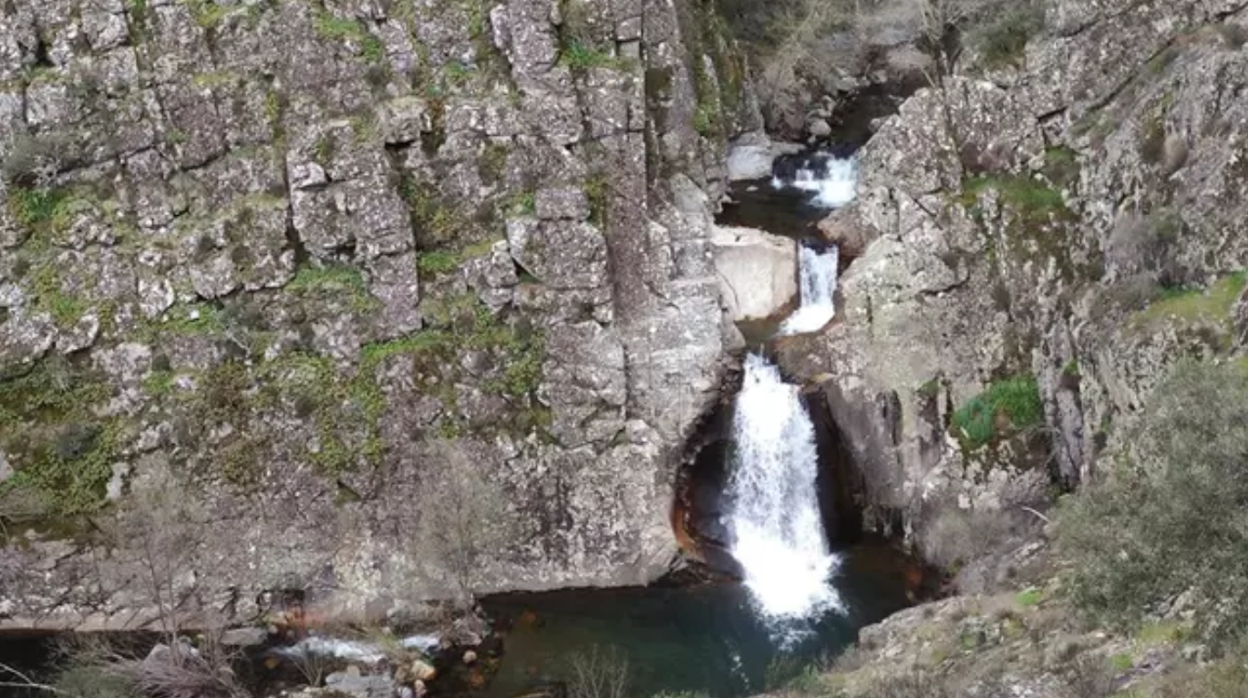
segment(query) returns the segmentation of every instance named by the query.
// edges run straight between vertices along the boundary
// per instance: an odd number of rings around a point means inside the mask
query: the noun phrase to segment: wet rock
[[[266,629],[262,628],[237,628],[225,631],[221,636],[220,641],[223,645],[233,647],[252,647],[262,645],[268,640],[268,633]]]
[[[427,682],[436,677],[437,671],[433,665],[423,660],[418,659],[413,661],[411,668],[411,674],[415,680]]]
[[[760,319],[775,315],[792,305],[797,296],[797,247],[795,241],[752,229],[716,227],[711,239],[717,276],[729,318],[733,320]]]
[[[344,695],[350,698],[394,698],[397,693],[397,685],[389,676],[379,675],[360,675],[357,668],[354,673],[350,671],[330,673],[325,679],[325,695]]]
[[[814,118],[809,120],[806,125],[806,132],[813,138],[819,139],[829,137],[832,133],[832,129],[825,118]]]
[[[801,152],[803,145],[772,142],[763,132],[744,135],[730,145],[726,162],[728,180],[735,181],[759,179],[771,176],[774,161],[782,155]]]

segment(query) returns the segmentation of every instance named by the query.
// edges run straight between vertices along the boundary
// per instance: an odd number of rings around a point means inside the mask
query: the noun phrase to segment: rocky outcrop
[[[796,242],[789,238],[784,238],[749,228],[730,228],[715,226],[710,239],[716,274],[719,280],[721,295],[725,302],[727,315],[732,321],[759,319],[775,316],[793,307],[797,298],[798,259]]]
[[[1017,66],[952,76],[910,98],[861,151],[859,201],[826,226],[831,236],[866,244],[841,281],[841,320],[817,337],[786,342],[781,358],[787,370],[825,383],[830,407],[863,467],[879,527],[899,521],[920,546],[939,546],[940,519],[982,512],[1008,512],[1005,528],[1014,530],[1048,503],[1047,485],[1072,486],[1089,477],[1105,451],[1126,447],[1133,415],[1169,365],[1185,355],[1230,360],[1246,351],[1232,329],[1246,255],[1237,142],[1244,136],[1225,97],[1243,80],[1243,3],[1101,3],[1093,6],[1056,0],[1047,4],[1047,32],[1032,39]],[[1010,388],[1035,380],[1035,408],[1024,418],[993,401]]]
[[[694,422],[715,397],[723,353],[719,294],[709,246],[712,207],[722,190],[724,137],[751,125],[739,71],[723,36],[692,3],[521,0],[439,3],[58,0],[9,3],[0,13],[0,152],[7,204],[0,210],[0,493],[18,546],[3,547],[0,626],[139,626],[148,596],[130,583],[153,527],[112,536],[105,494],[126,502],[175,483],[178,521],[189,530],[171,592],[187,612],[221,611],[234,620],[255,617],[261,589],[301,589],[320,609],[371,615],[466,591],[642,583],[664,570],[675,548],[667,517],[676,457]],[[71,539],[48,535],[48,522],[75,516]]]

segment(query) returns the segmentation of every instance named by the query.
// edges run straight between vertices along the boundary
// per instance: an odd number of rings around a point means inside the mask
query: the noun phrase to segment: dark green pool
[[[809,637],[783,650],[771,628],[756,615],[745,587],[732,583],[673,588],[639,588],[612,590],[579,590],[495,596],[482,603],[502,629],[504,654],[497,675],[479,694],[487,698],[512,698],[536,688],[568,679],[577,653],[586,654],[596,647],[600,654],[612,653],[628,662],[631,695],[639,698],[660,693],[697,692],[720,698],[732,698],[778,687],[816,661],[834,657],[856,639],[857,630],[907,605],[906,578],[913,565],[896,553],[882,546],[863,546],[846,552],[836,585],[848,610],[848,615],[829,614],[808,622]]]

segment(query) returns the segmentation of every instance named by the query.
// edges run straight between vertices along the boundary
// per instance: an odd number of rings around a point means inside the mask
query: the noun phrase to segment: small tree
[[[139,481],[121,506],[114,520],[103,527],[120,555],[133,568],[132,589],[154,606],[157,616],[156,621],[166,641],[142,659],[113,652],[104,662],[105,671],[121,678],[137,688],[141,694],[167,698],[245,698],[248,694],[237,682],[231,669],[235,655],[220,643],[220,626],[209,617],[198,646],[193,646],[180,632],[182,628],[183,605],[195,589],[187,589],[181,580],[194,570],[195,557],[203,542],[206,518],[198,499],[175,477],[166,471],[153,471]]]
[[[488,472],[487,467],[471,459],[461,446],[448,441],[433,444],[434,458],[422,475],[422,487],[427,505],[420,513],[412,553],[417,559],[429,558],[433,567],[440,568],[461,600],[469,600],[479,578],[479,570],[484,561],[497,558],[506,552],[515,524],[496,473]]]
[[[567,682],[568,698],[627,698],[630,694],[630,671],[628,658],[615,647],[604,649],[595,645],[585,652],[573,653],[569,659],[569,676]]]

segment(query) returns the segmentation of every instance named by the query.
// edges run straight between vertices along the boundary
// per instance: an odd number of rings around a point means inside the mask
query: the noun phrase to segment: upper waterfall
[[[805,156],[796,163],[783,164],[778,160],[773,170],[772,187],[778,189],[789,187],[814,194],[810,202],[822,208],[839,208],[855,200],[857,181],[857,159],[853,156],[839,158],[826,153],[815,153]]]
[[[735,456],[729,490],[733,505],[727,520],[732,538],[731,551],[744,570],[745,581],[764,616],[780,621],[800,620],[842,608],[840,598],[830,582],[839,559],[829,551],[820,514],[816,486],[818,463],[814,426],[801,400],[797,386],[784,383],[778,368],[755,354],[746,358],[744,384],[736,399],[733,432]]]

